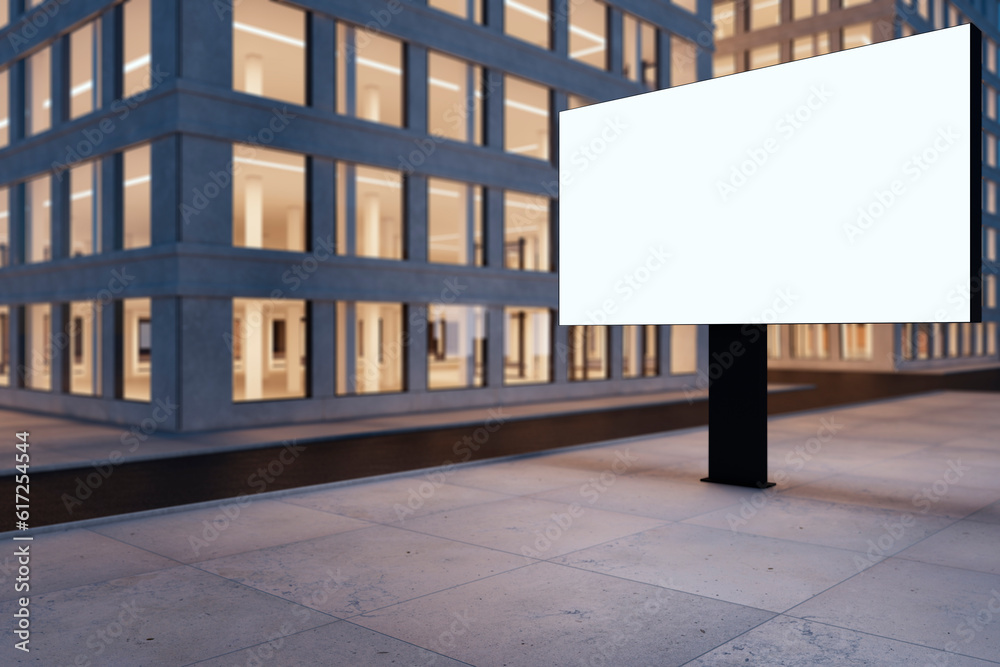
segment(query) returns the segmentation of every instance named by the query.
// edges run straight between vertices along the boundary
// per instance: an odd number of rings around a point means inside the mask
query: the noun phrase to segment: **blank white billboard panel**
[[[562,112],[559,127],[559,324],[692,324],[969,321],[978,317],[978,291],[970,296],[971,260],[979,247],[980,144],[978,30],[966,25]]]

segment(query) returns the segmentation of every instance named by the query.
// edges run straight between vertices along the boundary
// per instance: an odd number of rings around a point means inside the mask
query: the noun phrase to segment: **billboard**
[[[559,126],[559,324],[689,324],[980,321],[979,273],[981,261],[981,100],[980,33],[974,26],[965,25],[561,112]]]

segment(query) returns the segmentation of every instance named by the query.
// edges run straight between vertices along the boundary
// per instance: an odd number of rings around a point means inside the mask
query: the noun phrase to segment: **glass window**
[[[672,325],[670,335],[670,373],[674,375],[695,373],[697,369],[697,325]]]
[[[151,401],[151,346],[152,342],[151,299],[147,298],[122,299],[122,324],[121,373],[122,398],[126,400],[143,401]]]
[[[32,304],[24,306],[24,351],[25,357],[22,362],[24,367],[24,388],[47,391],[51,391],[51,361],[52,357],[51,342],[51,308],[49,304]]]
[[[437,263],[484,266],[484,248],[482,232],[483,208],[482,187],[449,180],[430,178],[428,182],[428,262]]]
[[[480,387],[485,384],[486,334],[487,313],[483,306],[448,306],[431,303],[428,307],[428,389],[446,389]]]
[[[658,327],[654,325],[644,325],[640,326],[626,325],[623,329],[623,364],[622,369],[623,377],[627,378],[655,376],[659,374],[658,363]]]
[[[472,9],[472,19],[476,24],[481,24],[483,20],[483,0],[428,0],[429,6],[455,15],[465,19],[469,19],[470,4]]]
[[[48,174],[29,181],[25,184],[25,245],[26,263],[34,263],[47,261],[51,260],[51,204],[50,200],[51,190],[51,178]]]
[[[792,325],[791,352],[792,358],[803,359],[829,359],[829,343],[827,326],[823,324],[806,324],[804,325]]]
[[[504,0],[504,30],[506,34],[546,49],[550,48],[549,0]]]
[[[301,105],[306,104],[306,11],[270,0],[242,0],[233,4],[233,85],[235,90]]]
[[[798,20],[812,16],[814,12],[814,0],[793,0],[792,11],[793,20]]]
[[[8,71],[4,70],[0,72],[0,147],[8,145],[10,136],[9,133],[9,84]]]
[[[778,44],[770,44],[750,50],[749,57],[749,66],[751,70],[758,68],[774,65],[780,63],[780,48]]]
[[[658,65],[656,41],[657,37],[657,31],[655,27],[626,13],[623,17],[623,75],[630,80],[641,82],[649,89],[657,89],[657,69]]]
[[[736,72],[735,54],[716,54],[713,58],[713,77],[725,76]]]
[[[9,192],[8,188],[0,188],[0,268],[3,268],[11,264],[10,247],[10,237]]]
[[[505,75],[505,89],[504,138],[506,151],[545,160],[549,159],[550,125],[550,109],[549,88],[509,75]]]
[[[483,145],[483,70],[462,60],[431,52],[428,59],[428,127],[430,134],[477,145]]]
[[[872,340],[872,324],[841,324],[841,355],[844,360],[871,360],[873,355]]]
[[[0,305],[0,386],[10,386],[10,376],[11,372],[10,365],[10,307],[5,305]]]
[[[151,147],[147,144],[123,152],[123,248],[128,249],[149,246],[151,242],[150,222],[151,218]]]
[[[25,61],[25,135],[29,136],[49,129],[51,125],[51,47],[47,47],[30,56]]]
[[[337,302],[337,394],[365,394],[403,391],[407,333],[404,327],[403,305],[399,303],[367,302]]]
[[[792,59],[795,60],[811,57],[815,55],[814,48],[814,35],[809,35],[804,37],[794,38],[792,45]]]
[[[124,24],[123,85],[122,89],[124,97],[131,97],[151,87],[151,31],[150,0],[128,0],[124,5]]]
[[[400,41],[368,30],[364,30],[345,24],[337,23],[337,80],[338,84],[337,113],[402,128],[404,122],[403,99],[403,47]]]
[[[872,22],[865,22],[844,27],[842,45],[844,50],[861,46],[867,45],[872,43]]]
[[[306,251],[306,157],[300,154],[261,148],[249,149],[246,156],[236,155],[237,148],[234,144],[233,231],[233,246],[302,252]]]
[[[95,301],[70,302],[69,319],[67,325],[69,341],[70,385],[69,389],[72,394],[96,396],[101,394],[100,381],[100,355],[101,351],[100,320],[100,302]]]
[[[101,96],[100,85],[100,25],[98,21],[92,21],[70,33],[70,118],[76,118],[99,108]]]
[[[727,38],[735,35],[735,11],[736,3],[732,0],[727,0],[713,4],[713,9],[714,35],[716,40]]]
[[[569,3],[569,57],[601,69],[607,69],[607,6],[596,0],[579,0]]]
[[[758,30],[780,24],[780,0],[750,0],[750,30]]]
[[[697,49],[695,43],[675,36],[671,36],[671,86],[683,85],[697,81],[697,71],[696,67]]]
[[[395,259],[403,259],[403,201],[402,174],[397,171],[338,162],[337,171],[337,250],[338,254]]]
[[[771,359],[780,359],[782,356],[782,325],[767,325],[767,357]]]
[[[99,201],[100,190],[99,185],[100,170],[98,161],[91,161],[74,167],[69,170],[70,198],[70,245],[69,252],[71,257],[84,256],[100,252],[100,223],[101,219]]]
[[[549,200],[545,197],[518,193],[507,191],[504,195],[504,242],[505,268],[518,270],[541,271],[549,271],[551,266],[550,262],[549,233]]]
[[[233,358],[233,402],[296,398],[307,397],[308,313],[305,300],[275,299],[270,300],[235,298],[233,302],[233,332],[231,343]]]
[[[542,383],[551,382],[551,312],[544,308],[514,307],[504,307],[504,338],[505,344],[504,367],[504,384],[510,385],[515,384]]]
[[[569,381],[577,381],[607,379],[609,375],[608,358],[608,327],[603,325],[571,326],[568,333],[570,353],[569,366]]]

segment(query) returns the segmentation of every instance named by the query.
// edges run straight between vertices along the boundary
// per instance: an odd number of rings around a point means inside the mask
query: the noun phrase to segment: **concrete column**
[[[336,69],[335,65],[336,53],[336,32],[334,20],[316,13],[310,13],[308,27],[308,53],[310,77],[308,84],[310,88],[307,96],[312,109],[333,113],[335,109]]]
[[[415,262],[426,262],[428,258],[428,181],[426,176],[420,175],[405,176],[405,209],[406,213],[404,230],[405,236],[405,244],[404,257]]]

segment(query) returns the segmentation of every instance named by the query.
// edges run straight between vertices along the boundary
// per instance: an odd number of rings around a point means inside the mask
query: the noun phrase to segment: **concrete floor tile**
[[[369,523],[276,501],[243,497],[218,506],[98,525],[91,529],[96,532],[182,562],[191,563],[295,541],[366,527]]]
[[[524,565],[523,557],[388,526],[373,526],[368,528],[297,543],[254,551],[200,563],[199,567],[265,592],[306,605],[341,618],[397,603]]]
[[[419,476],[412,476],[340,486],[333,488],[304,492],[282,497],[281,501],[291,504],[362,520],[399,526],[406,524],[407,520],[441,511],[451,510],[470,505],[504,499],[506,495],[474,488],[446,483],[455,469],[445,472],[435,469]]]
[[[797,497],[780,492],[746,490],[746,495],[739,505],[735,505],[690,519],[686,523],[729,529],[741,532],[873,554],[873,558],[891,555],[936,532],[952,522],[951,518],[913,513],[903,513],[858,505],[818,501]]]
[[[236,666],[298,667],[317,664],[332,665],[354,665],[366,667],[398,666],[459,667],[466,664],[375,631],[357,625],[349,621],[335,621],[329,624],[299,632],[294,626],[287,628],[295,634],[282,634],[269,641],[205,661],[197,663],[197,667],[230,667]]]
[[[994,660],[1000,655],[1000,595],[1000,576],[890,557],[848,580],[788,611],[789,616],[821,622],[983,659]]]
[[[690,663],[692,667],[764,665],[771,667],[799,667],[806,665],[821,667],[892,665],[967,667],[985,667],[994,663],[845,629],[830,625],[783,616],[779,616],[751,630],[745,634],[709,652]]]
[[[670,572],[671,588],[707,597],[777,612],[789,609],[857,573],[859,568],[854,552],[686,524],[672,524],[572,553],[552,561],[646,583],[655,583]]]
[[[664,524],[661,520],[602,510],[578,501],[560,502],[524,497],[467,507],[456,510],[432,515],[407,522],[409,529],[521,555],[521,565],[529,561],[524,559],[546,559]]]
[[[593,477],[593,481],[577,487],[570,487],[537,494],[531,497],[566,504],[577,503],[584,507],[592,507],[608,511],[669,521],[678,521],[728,506],[740,500],[747,490],[727,485],[709,484],[698,480],[708,472],[704,462],[694,462],[694,467],[690,466],[602,479],[598,476]]]
[[[556,666],[599,665],[679,665],[770,618],[772,613],[659,587],[547,563],[540,563],[354,618],[354,622],[481,667],[536,665]]]
[[[331,617],[220,578],[189,566],[171,568],[31,597],[31,653],[25,654],[12,648],[10,642],[0,650],[0,662],[11,665],[15,658],[29,658],[23,664],[66,665],[128,665],[133,666],[184,665],[264,641],[276,635],[284,623],[303,629],[329,622]],[[0,605],[4,617],[12,618],[14,601],[3,601]]]
[[[955,523],[914,545],[896,554],[896,557],[928,563],[972,570],[1000,575],[1000,524],[963,520]]]
[[[73,530],[35,535],[33,540],[16,543],[10,549],[6,549],[0,567],[0,599],[12,599],[22,596],[14,588],[19,559],[13,554],[17,546],[28,545],[31,557],[30,594],[36,595],[146,572],[175,567],[177,562],[87,530]]]

